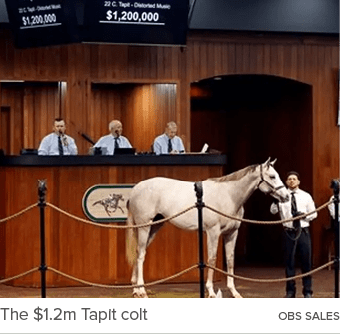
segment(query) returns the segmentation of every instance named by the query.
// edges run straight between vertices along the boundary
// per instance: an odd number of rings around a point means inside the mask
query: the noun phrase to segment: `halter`
[[[261,183],[265,182],[269,186],[271,190],[263,193],[271,195],[276,194],[276,190],[277,191],[281,189],[286,187],[282,184],[281,186],[275,187],[269,182],[268,181],[264,179],[263,175],[263,171],[262,164],[260,166],[260,175],[261,179],[256,187],[259,188]]]

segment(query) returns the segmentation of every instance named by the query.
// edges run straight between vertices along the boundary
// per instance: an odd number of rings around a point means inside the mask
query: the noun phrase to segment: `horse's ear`
[[[267,166],[268,169],[270,165],[270,156],[265,163],[262,165]]]
[[[277,160],[278,159],[274,159],[271,163],[270,161],[270,165],[273,166],[274,166],[274,165]]]

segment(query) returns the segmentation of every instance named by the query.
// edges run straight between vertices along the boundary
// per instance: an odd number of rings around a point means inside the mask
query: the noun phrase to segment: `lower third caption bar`
[[[126,321],[130,320],[137,321],[135,320],[148,321],[148,312],[146,308],[141,308],[138,310],[124,310],[120,311],[114,308],[103,310],[94,310],[87,307],[81,308],[78,310],[66,310],[59,308],[44,308],[38,306],[33,311],[19,310],[11,308],[0,308],[0,321],[23,321],[33,319],[37,321],[47,321],[51,320],[60,321],[75,321],[79,320],[84,321],[97,321],[99,324],[103,321],[113,321],[122,320]]]

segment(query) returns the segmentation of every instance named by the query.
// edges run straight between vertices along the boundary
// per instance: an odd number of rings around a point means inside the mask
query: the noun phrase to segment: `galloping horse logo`
[[[124,211],[120,205],[119,207],[119,202],[122,201],[124,201],[123,195],[121,194],[109,194],[109,197],[102,199],[97,201],[92,204],[93,206],[97,204],[101,204],[104,208],[109,217],[110,216],[112,215],[110,214],[116,212],[117,208],[119,208],[124,214]]]
[[[126,204],[134,184],[96,184],[87,189],[84,194],[82,201],[82,205],[84,213],[91,221],[100,222],[105,222],[109,223],[114,222],[125,222],[127,218],[127,211]]]

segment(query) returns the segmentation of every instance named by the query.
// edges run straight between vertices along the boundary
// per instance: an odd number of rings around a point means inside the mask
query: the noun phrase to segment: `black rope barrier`
[[[339,298],[339,234],[340,236],[339,227],[339,188],[340,188],[339,184],[339,180],[333,180],[331,184],[331,188],[333,188],[334,196],[334,212],[335,216],[334,223],[334,237],[335,235],[334,242],[335,253],[334,262],[334,296],[335,298]]]
[[[195,182],[194,187],[196,194],[197,199],[196,206],[198,210],[198,232],[199,254],[199,264],[200,286],[200,298],[204,298],[205,296],[204,279],[204,269],[206,265],[205,266],[204,259],[204,252],[203,229],[203,219],[202,210],[205,205],[203,201],[203,192],[202,183],[200,180],[199,182]]]
[[[46,253],[45,240],[45,222],[46,192],[46,181],[44,180],[39,180],[38,183],[38,191],[39,201],[38,206],[40,210],[40,265],[39,269],[41,274],[41,296],[42,298],[46,298],[46,272],[47,268],[45,258]]]

